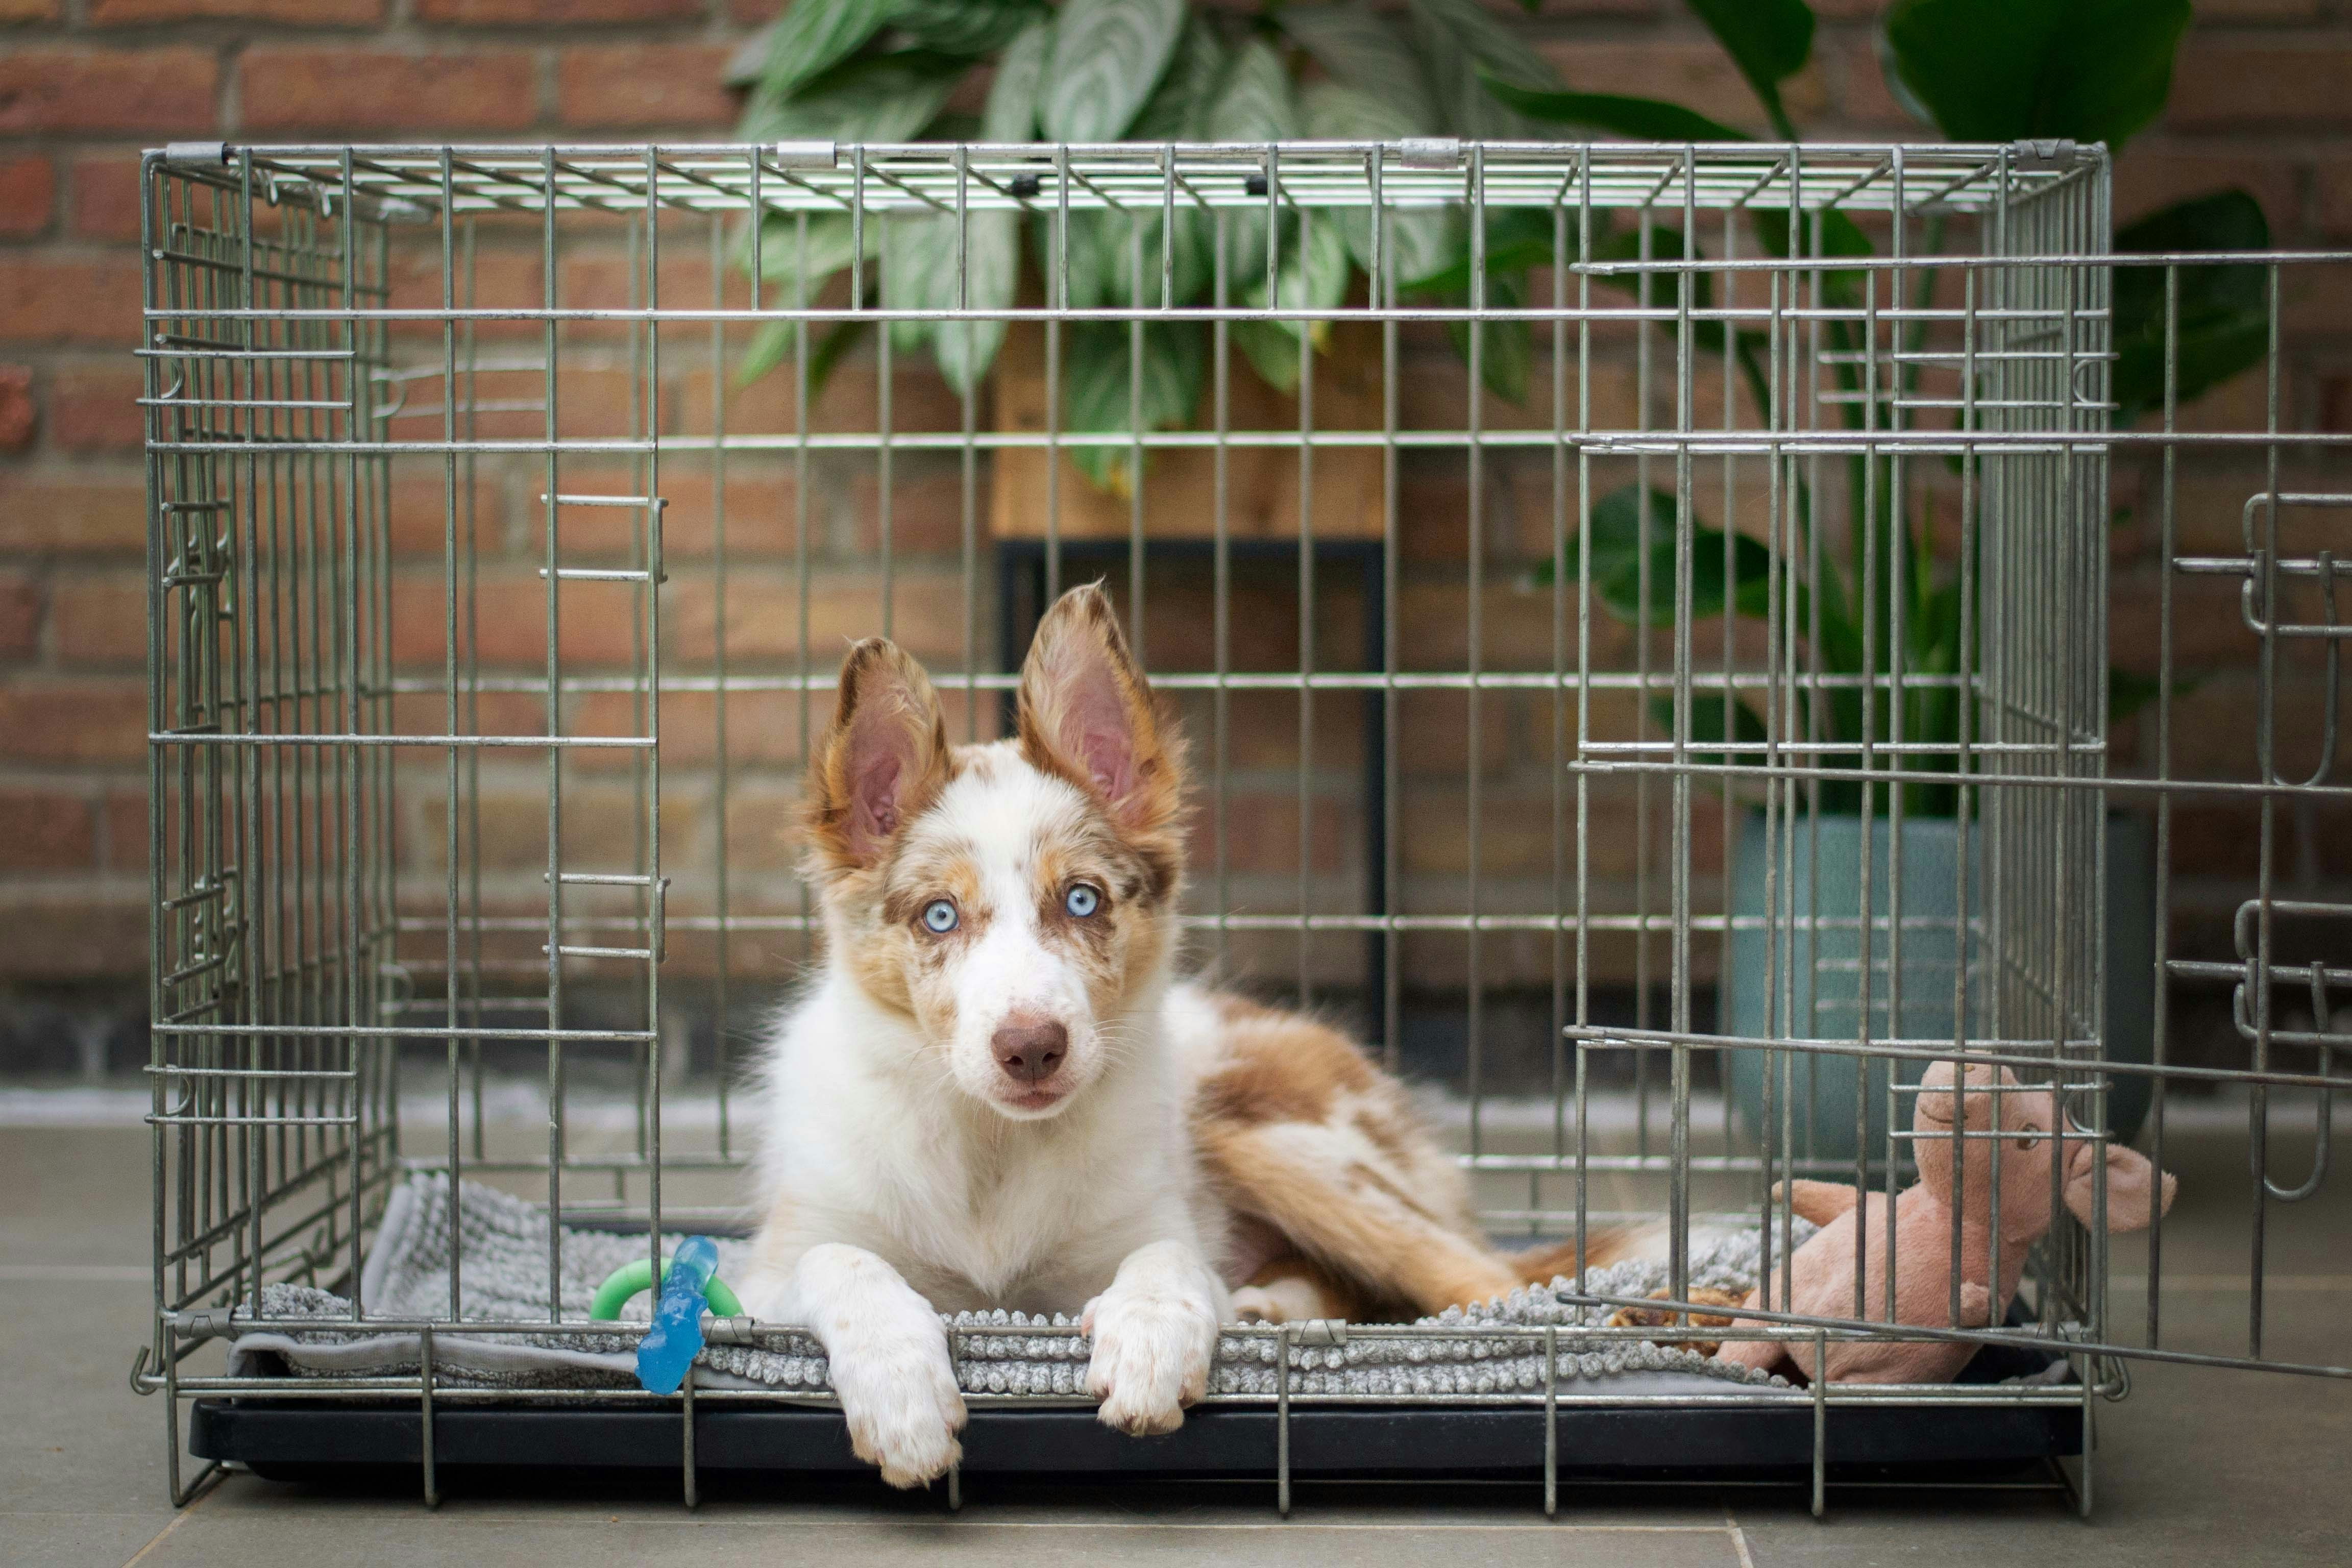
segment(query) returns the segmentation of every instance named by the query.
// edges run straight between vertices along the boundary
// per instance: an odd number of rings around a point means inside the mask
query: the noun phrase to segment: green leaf
[[[1482,0],[1411,0],[1412,26],[1425,74],[1449,132],[1465,138],[1524,139],[1539,136],[1530,121],[1487,93],[1484,79],[1487,75],[1514,86],[1540,91],[1558,90],[1565,84],[1526,38],[1485,8]]]
[[[1780,96],[1780,82],[1801,70],[1811,57],[1816,19],[1806,0],[1689,0],[1692,8],[1708,26],[1762,101],[1777,132],[1792,140],[1796,136]]]
[[[2179,268],[2177,392],[2182,405],[2263,360],[2269,346],[2267,268],[2253,262]],[[2118,424],[2126,424],[2164,405],[2167,268],[2145,266],[2114,268],[2113,322],[2116,359],[2111,384]],[[2232,190],[2179,203],[2137,221],[2116,235],[2117,252],[2261,251],[2270,247],[2270,230],[2259,203],[2247,192]]]
[[[828,213],[806,215],[805,247],[800,237],[798,215],[771,213],[764,221],[759,261],[762,280],[781,286],[774,293],[775,301],[788,307],[814,301],[830,278],[847,268],[853,259],[854,230],[850,215]],[[879,224],[870,216],[865,230],[866,254],[869,258],[879,252]],[[748,242],[743,248],[742,263],[748,269],[751,260]]]
[[[1120,138],[1151,94],[1170,59],[1186,18],[1184,0],[1068,0],[1060,9],[1040,118],[1049,141],[1097,143]]]
[[[879,220],[884,229],[882,278],[885,304],[893,309],[941,310],[957,308],[959,224],[952,212],[892,216]],[[962,226],[966,309],[1002,310],[1011,306],[1018,276],[1017,215],[1008,209],[969,210]],[[909,353],[929,343],[944,377],[959,394],[974,390],[992,362],[1007,329],[1003,321],[942,322],[899,321],[891,323],[892,346]]]
[[[770,373],[794,351],[796,321],[773,320],[763,323],[739,364],[736,378],[738,386],[748,385]],[[819,339],[809,359],[809,400],[814,404],[841,360],[875,324],[872,321],[848,320],[834,321]]]
[[[1296,136],[1297,117],[1290,79],[1276,51],[1263,40],[1252,40],[1234,57],[1224,86],[1208,112],[1207,128],[1212,141],[1266,143]]]
[[[1326,214],[1318,214],[1302,242],[1297,220],[1285,222],[1276,308],[1333,309],[1344,299],[1350,272],[1347,250],[1337,224]],[[1231,339],[1242,348],[1263,380],[1286,394],[1296,392],[1300,376],[1302,340],[1318,349],[1328,340],[1328,321],[1282,321],[1234,323]],[[1269,303],[1262,274],[1242,291],[1244,301],[1255,308]]]
[[[1523,403],[1528,395],[1533,360],[1532,324],[1525,319],[1480,321],[1480,379],[1488,390],[1512,404]],[[1489,276],[1486,289],[1486,305],[1491,309],[1512,310],[1526,308],[1524,282],[1517,275]],[[1457,353],[1468,361],[1471,323],[1454,321],[1448,323],[1448,332]]]
[[[1329,81],[1308,85],[1300,95],[1304,132],[1309,139],[1337,141],[1391,141],[1425,132],[1425,127],[1390,97]],[[1445,207],[1390,207],[1385,243],[1394,251],[1395,277],[1409,280],[1438,272],[1459,260],[1466,230],[1459,209]],[[1328,209],[1328,218],[1337,224],[1349,253],[1358,266],[1369,272],[1373,263],[1371,240],[1372,209],[1368,205]]]
[[[1226,52],[1213,28],[1195,16],[1188,22],[1158,86],[1139,113],[1127,137],[1137,142],[1178,142],[1209,140],[1209,118],[1223,86],[1227,67]]]
[[[1285,5],[1274,12],[1275,20],[1320,64],[1338,89],[1350,91],[1380,107],[1379,121],[1394,129],[1336,134],[1309,131],[1317,139],[1369,140],[1437,133],[1444,124],[1437,101],[1431,93],[1420,60],[1392,26],[1360,0],[1336,5]]]
[[[1751,222],[1759,244],[1772,257],[1810,258],[1815,254],[1816,237],[1822,257],[1867,257],[1875,254],[1870,239],[1848,215],[1836,209],[1804,213],[1792,250],[1790,220],[1785,207],[1752,208]],[[1823,293],[1832,303],[1844,303],[1861,298],[1863,274],[1857,269],[1824,268],[1821,276]]]
[[[1630,484],[1610,493],[1594,505],[1582,538],[1570,541],[1566,555],[1569,575],[1580,581],[1581,552],[1590,542],[1593,595],[1614,615],[1632,625],[1642,621],[1643,546],[1641,489]],[[1676,585],[1676,502],[1673,493],[1654,488],[1648,490],[1649,524],[1646,552],[1649,567],[1647,626],[1663,628],[1675,624]],[[1725,532],[1694,520],[1690,564],[1691,607],[1695,620],[1722,616],[1726,606]],[[1736,614],[1760,616],[1769,611],[1770,554],[1764,543],[1740,533],[1731,536],[1730,602]]]
[[[2069,138],[2119,147],[2159,114],[2169,93],[2175,52],[2191,16],[2191,0],[1895,0],[1881,24],[1880,50],[1887,78],[1948,136],[1957,141],[1997,142],[2026,138]]]
[[[938,113],[959,79],[971,68],[970,60],[924,50],[905,50],[855,59],[825,74],[788,97],[765,81],[752,93],[738,134],[747,141],[828,140],[844,142],[896,142],[912,140]]]
[[[1601,93],[1531,90],[1488,74],[1483,78],[1486,90],[1496,100],[1531,119],[1605,132],[1635,141],[1670,142],[1744,142],[1751,137],[1683,106],[1654,100]]]
[[[1033,140],[1036,130],[1038,106],[1054,37],[1054,26],[1050,17],[1034,24],[1012,41],[1000,58],[982,118],[982,140],[991,142],[1019,142]]]
[[[793,0],[771,31],[767,56],[759,74],[762,89],[780,101],[845,60],[895,16],[900,0]]]
[[[1279,56],[1263,40],[1252,40],[1234,56],[1226,82],[1208,115],[1209,141],[1253,143],[1273,142],[1297,136],[1297,111],[1291,81]],[[1266,263],[1265,207],[1255,204],[1246,207],[1226,209],[1228,279],[1244,287],[1253,278],[1262,278]]]
[[[1064,330],[1063,426],[1071,433],[1126,433],[1135,429],[1131,418],[1135,362],[1129,324],[1108,322],[1073,322]],[[1141,405],[1144,430],[1179,426],[1191,419],[1199,403],[1205,358],[1202,331],[1197,323],[1152,323],[1143,332]],[[1104,445],[1066,447],[1074,463],[1097,486],[1125,496],[1133,493],[1129,448]]]
[[[977,58],[998,51],[1041,19],[1050,17],[1050,9],[1039,0],[897,0],[898,7],[891,19],[894,26],[921,47]]]
[[[2165,689],[2163,682],[2155,677],[2122,668],[2111,668],[2109,676],[2109,722],[2119,723],[2129,719],[2156,700]],[[2204,677],[2175,677],[2170,689],[2175,700],[2190,695],[2203,684]]]

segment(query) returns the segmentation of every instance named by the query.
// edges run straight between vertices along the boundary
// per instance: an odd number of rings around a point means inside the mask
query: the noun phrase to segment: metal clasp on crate
[[[2012,144],[2011,167],[2025,171],[2058,171],[2073,167],[2078,160],[2078,143],[2071,139],[2056,138],[2053,139],[2022,139]]]

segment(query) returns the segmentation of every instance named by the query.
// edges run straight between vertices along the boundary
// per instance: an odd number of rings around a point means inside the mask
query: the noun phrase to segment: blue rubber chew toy
[[[665,1267],[650,1327],[639,1343],[635,1371],[642,1387],[650,1392],[667,1395],[677,1390],[704,1343],[700,1320],[706,1306],[717,1263],[716,1243],[703,1235],[685,1238]]]

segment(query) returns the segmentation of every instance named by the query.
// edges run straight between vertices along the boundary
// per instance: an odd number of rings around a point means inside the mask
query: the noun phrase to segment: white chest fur
[[[1224,1216],[1199,1182],[1184,1112],[1213,1020],[1190,986],[1153,999],[1122,1025],[1120,1062],[1065,1114],[1045,1121],[1013,1121],[973,1102],[946,1079],[917,1030],[837,977],[821,984],[785,1016],[764,1052],[759,1196],[762,1214],[784,1221],[772,1230],[770,1260],[828,1241],[872,1250],[941,1311],[984,1307],[1074,1313],[1108,1285],[1122,1258],[1150,1241],[1185,1239],[1213,1258],[1223,1249]]]

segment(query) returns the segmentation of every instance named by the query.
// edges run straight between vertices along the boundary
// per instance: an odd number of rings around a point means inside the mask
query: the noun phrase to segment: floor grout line
[[[1743,1531],[1739,1526],[1732,1510],[1727,1503],[1725,1510],[1725,1525],[1737,1553],[1740,1568],[1757,1568]]]
[[[219,1488],[215,1486],[205,1489],[204,1493],[178,1510],[174,1517],[130,1559],[124,1563],[123,1568],[133,1568],[151,1554],[170,1535],[188,1521]]]

